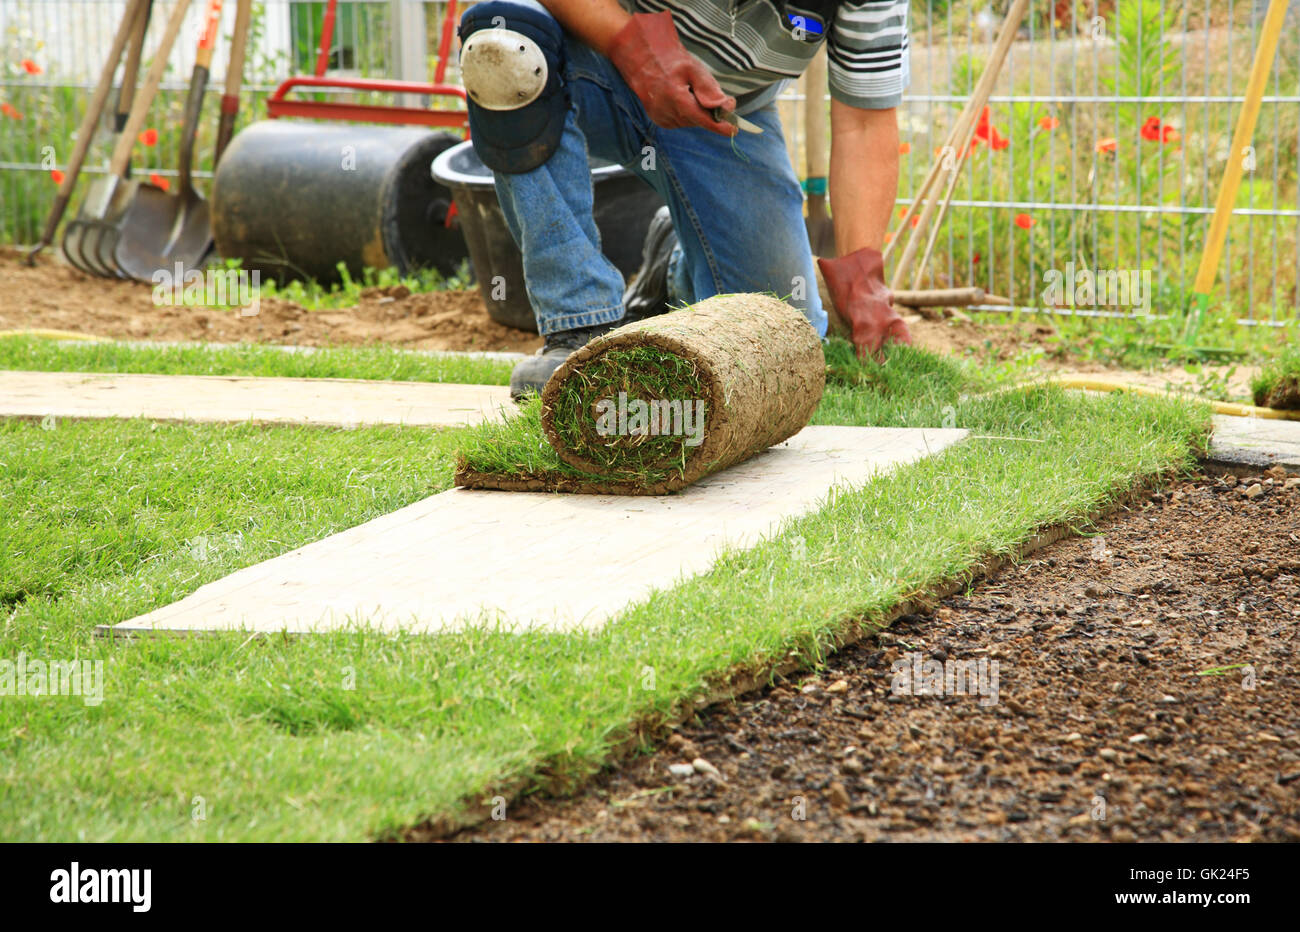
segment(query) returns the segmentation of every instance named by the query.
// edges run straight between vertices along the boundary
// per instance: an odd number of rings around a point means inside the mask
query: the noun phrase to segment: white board
[[[246,422],[353,427],[374,424],[399,424],[415,426],[461,426],[499,417],[502,407],[513,410],[507,387],[498,386],[336,379],[6,371],[0,371],[0,416],[90,418],[136,417],[197,422]]]
[[[652,590],[708,570],[722,550],[749,547],[778,531],[785,520],[816,510],[835,486],[859,486],[874,474],[940,451],[967,436],[965,430],[835,427],[807,427],[791,440],[674,495],[655,497],[451,490],[203,586],[185,599],[100,632],[123,633],[218,631],[311,632],[354,626],[433,633],[476,621],[500,621],[512,626],[593,629]]]

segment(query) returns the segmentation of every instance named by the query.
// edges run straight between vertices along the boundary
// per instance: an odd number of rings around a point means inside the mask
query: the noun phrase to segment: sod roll
[[[712,297],[689,308],[621,327],[578,350],[555,372],[542,393],[541,423],[547,439],[563,462],[594,478],[590,484],[565,482],[567,490],[658,495],[682,488],[707,475],[740,462],[794,435],[808,423],[824,390],[825,362],[819,338],[802,313],[774,297],[755,294],[733,294]]]

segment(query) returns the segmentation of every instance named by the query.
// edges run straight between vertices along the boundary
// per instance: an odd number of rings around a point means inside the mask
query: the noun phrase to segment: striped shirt
[[[654,13],[669,10],[685,47],[708,66],[726,92],[738,98],[738,112],[750,112],[774,99],[786,81],[800,76],[823,43],[828,47],[830,92],[834,99],[865,110],[897,107],[909,82],[908,0],[618,0],[628,12]]]

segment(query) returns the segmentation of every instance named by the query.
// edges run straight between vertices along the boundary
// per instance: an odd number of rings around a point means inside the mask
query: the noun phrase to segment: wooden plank
[[[1209,454],[1210,461],[1224,466],[1240,467],[1243,472],[1251,471],[1260,472],[1272,466],[1280,466],[1292,472],[1300,472],[1300,421],[1295,421],[1215,415]]]
[[[100,633],[234,630],[308,632],[343,628],[353,623],[389,631],[436,632],[481,619],[525,627],[596,629],[630,603],[686,577],[707,571],[722,550],[751,547],[777,532],[785,521],[817,509],[835,486],[858,486],[874,474],[939,451],[967,436],[964,430],[809,427],[779,446],[671,496],[599,496],[452,490],[205,585],[186,598]]]
[[[0,371],[0,416],[90,418],[130,417],[207,422],[246,422],[353,427],[371,424],[397,424],[417,426],[459,426],[499,417],[502,406],[512,409],[507,387],[498,386],[329,379]]]

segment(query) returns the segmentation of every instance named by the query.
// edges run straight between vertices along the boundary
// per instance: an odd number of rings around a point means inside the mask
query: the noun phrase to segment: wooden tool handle
[[[39,240],[27,254],[24,262],[29,266],[34,265],[37,254],[50,244],[64,215],[103,110],[112,86],[112,79],[127,42],[132,33],[139,10],[148,0],[129,0],[100,74],[99,80],[85,111],[67,167],[47,217],[45,227]]]
[[[967,287],[963,288],[901,291],[892,294],[895,305],[913,307],[951,307],[966,306],[982,303],[985,298],[984,289],[977,287]]]
[[[199,41],[195,62],[195,67],[210,68],[211,63],[218,36],[223,4],[221,0],[208,0],[205,12],[205,17]]]
[[[952,157],[954,177],[962,163],[981,112],[991,93],[1011,45],[1027,10],[1029,0],[1014,0],[985,69],[978,82],[967,110],[963,112],[953,136],[959,145],[955,152],[941,153],[940,158]],[[921,245],[921,237],[929,227],[940,199],[930,198],[922,211],[917,229],[909,236],[906,246],[895,267],[890,286],[894,291],[900,289]]]
[[[121,59],[123,50],[134,29],[136,17],[147,0],[130,0],[104,64],[100,78],[77,133],[77,139],[58,193],[65,201],[70,195],[82,167],[94,134],[95,127],[101,115],[112,85],[113,76]]]
[[[252,0],[237,0],[236,17],[227,67],[225,87],[221,100],[220,115],[214,150],[213,164],[219,164],[233,134],[234,126],[239,107],[239,98],[251,12]]]
[[[111,175],[121,177],[125,172],[136,137],[142,127],[151,104],[161,82],[172,49],[183,24],[191,0],[177,0],[176,5],[168,21],[162,38],[155,52],[151,67],[138,91],[129,116],[112,154],[109,169]]]
[[[138,79],[138,73],[143,54],[143,48],[152,6],[152,0],[144,0],[139,7],[133,27],[133,31],[127,51],[124,67],[122,83],[119,90],[118,111],[119,119],[116,128],[119,132],[124,125],[133,103]]]
[[[236,11],[236,15],[226,76],[224,95],[228,97],[237,97],[241,89],[248,33],[251,16],[252,0],[238,0]]]
[[[828,82],[827,54],[824,43],[810,63],[806,71],[805,98],[806,117],[805,126],[806,178],[825,178],[828,170],[829,154],[827,143],[828,119],[825,98]]]

